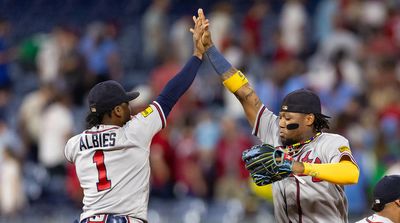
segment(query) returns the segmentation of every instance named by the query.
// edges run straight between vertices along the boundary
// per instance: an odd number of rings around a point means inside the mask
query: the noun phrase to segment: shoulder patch
[[[153,108],[152,110],[151,106],[148,106],[146,109],[141,112],[141,114],[145,117],[146,117],[152,113],[153,112]]]
[[[347,146],[342,146],[338,148],[338,149],[340,153],[347,152],[351,154],[351,151],[349,147]]]

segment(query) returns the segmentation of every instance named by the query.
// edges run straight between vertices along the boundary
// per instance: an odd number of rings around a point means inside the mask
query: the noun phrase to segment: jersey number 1
[[[100,191],[106,190],[111,188],[111,181],[107,179],[107,175],[106,168],[104,162],[104,152],[101,150],[97,150],[94,154],[93,161],[96,165],[96,169],[97,167],[99,181],[97,183],[97,190]]]

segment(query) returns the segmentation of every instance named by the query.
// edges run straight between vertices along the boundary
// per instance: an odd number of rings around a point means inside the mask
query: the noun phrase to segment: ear
[[[313,114],[306,114],[305,120],[305,124],[308,126],[314,125],[313,124],[315,120],[315,115]]]
[[[397,206],[400,207],[400,199],[398,199],[394,201]]]
[[[122,117],[122,115],[123,111],[121,106],[119,105],[117,106],[113,109],[113,113],[114,113],[116,117]]]

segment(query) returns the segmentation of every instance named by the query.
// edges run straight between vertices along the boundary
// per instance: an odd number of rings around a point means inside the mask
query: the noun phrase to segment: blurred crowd
[[[127,90],[137,89],[142,95],[130,105],[136,113],[156,98],[169,79],[175,75],[192,53],[191,16],[197,7],[203,7],[208,18],[214,43],[234,66],[246,73],[263,103],[277,114],[282,98],[291,91],[300,88],[314,89],[321,98],[324,114],[331,116],[329,132],[341,134],[348,138],[361,172],[358,184],[345,187],[349,202],[350,215],[360,216],[368,212],[370,204],[370,190],[384,174],[400,173],[400,2],[395,0],[352,0],[220,1],[213,3],[201,1],[191,4],[170,0],[153,0],[136,15],[133,23],[119,17],[93,20],[84,24],[72,24],[62,21],[46,30],[40,30],[12,39],[14,32],[22,33],[17,19],[0,17],[0,216],[17,216],[24,209],[43,203],[81,207],[82,192],[77,181],[74,168],[64,157],[64,146],[68,138],[84,130],[87,110],[86,94],[93,85],[104,80],[113,79],[121,82]],[[205,59],[193,85],[174,108],[168,119],[168,127],[155,136],[151,148],[152,183],[151,198],[168,201],[193,197],[208,202],[237,199],[248,212],[256,211],[248,177],[241,160],[241,152],[259,142],[253,135],[240,105],[234,97],[224,89],[218,77]]]

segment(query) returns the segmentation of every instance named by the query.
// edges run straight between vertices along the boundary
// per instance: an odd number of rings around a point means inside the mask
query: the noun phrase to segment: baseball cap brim
[[[140,94],[139,92],[135,91],[130,91],[132,92],[127,92],[126,94],[128,98],[127,97],[128,101],[130,101],[136,99]]]
[[[321,113],[320,114],[321,116],[325,118],[332,118],[329,116],[325,115]]]

